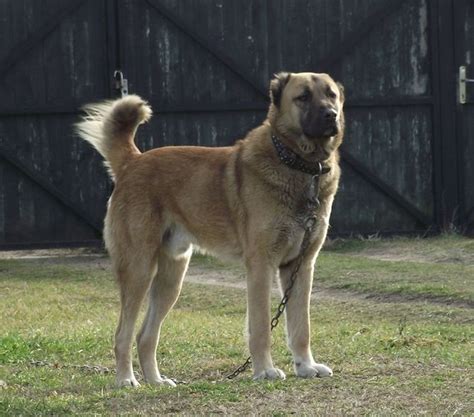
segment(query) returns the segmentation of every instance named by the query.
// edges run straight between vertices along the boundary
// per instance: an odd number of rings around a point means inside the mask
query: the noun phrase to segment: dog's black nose
[[[321,109],[323,118],[328,122],[335,121],[337,116],[337,112],[335,109],[331,108],[323,108]]]

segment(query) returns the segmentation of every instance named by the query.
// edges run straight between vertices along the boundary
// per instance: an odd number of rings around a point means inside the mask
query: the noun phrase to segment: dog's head
[[[269,114],[269,120],[276,133],[286,140],[291,147],[295,148],[304,154],[312,154],[320,160],[326,160],[330,155],[340,144],[342,140],[344,125],[343,105],[344,101],[344,91],[342,85],[334,81],[328,74],[318,73],[278,73],[271,82],[270,87],[271,104]]]

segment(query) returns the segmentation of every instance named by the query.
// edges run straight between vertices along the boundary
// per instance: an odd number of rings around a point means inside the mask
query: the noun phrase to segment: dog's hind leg
[[[117,372],[116,379],[118,386],[130,386],[134,387],[139,385],[134,375],[132,366],[131,351],[133,339],[134,328],[139,311],[146,293],[150,285],[153,276],[156,272],[156,263],[147,262],[145,255],[135,257],[133,263],[115,268],[120,287],[121,299],[121,310],[119,322],[115,336],[115,351]]]
[[[164,251],[161,251],[158,261],[158,270],[150,289],[148,310],[142,327],[137,337],[138,353],[141,367],[146,381],[153,384],[164,384],[175,386],[175,384],[172,380],[162,377],[158,369],[156,357],[156,353],[162,322],[177,300],[181,290],[182,282],[188,266],[192,251],[191,247],[186,251],[175,258],[171,256]]]

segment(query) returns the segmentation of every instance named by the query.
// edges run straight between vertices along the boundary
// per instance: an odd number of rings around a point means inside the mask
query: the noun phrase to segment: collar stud
[[[315,164],[311,164],[303,159],[288,147],[284,145],[282,141],[272,134],[272,142],[274,146],[278,156],[280,160],[288,167],[313,176],[320,177],[318,176],[326,174],[330,171],[330,167],[324,166],[319,160]]]

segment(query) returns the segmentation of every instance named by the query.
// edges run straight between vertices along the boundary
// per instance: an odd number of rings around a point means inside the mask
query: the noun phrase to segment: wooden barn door
[[[457,110],[456,114],[459,169],[459,179],[461,200],[460,207],[461,228],[472,234],[474,230],[474,0],[454,0],[454,28],[455,60],[457,71]]]
[[[346,86],[347,134],[342,150],[343,178],[333,212],[331,233],[419,233],[438,228],[457,214],[472,225],[474,198],[470,180],[473,176],[472,151],[472,88],[469,84],[466,104],[455,105],[457,66],[466,64],[468,77],[472,77],[472,0],[238,0],[186,0],[26,0],[0,2],[0,15],[4,18],[0,27],[0,119],[0,246],[62,244],[99,240],[110,184],[97,153],[71,135],[81,104],[113,96],[111,77],[115,69],[123,70],[131,92],[139,94],[151,102],[156,116],[137,133],[140,149],[174,144],[220,146],[233,143],[265,118],[268,105],[268,85],[272,74],[282,70],[328,72]],[[454,44],[457,62],[452,61]]]
[[[155,113],[151,123],[139,132],[141,149],[172,144],[224,145],[232,143],[265,118],[268,105],[268,84],[273,73],[283,70],[329,72],[345,84],[347,95],[347,133],[343,151],[343,178],[333,215],[331,233],[423,232],[436,224],[434,195],[432,147],[433,143],[433,117],[436,103],[432,75],[432,38],[428,0],[362,0],[358,1],[262,0],[221,1],[125,0],[119,3],[120,53],[130,89],[150,100]]]
[[[77,120],[79,107],[86,103],[110,96],[111,59],[107,3],[103,1],[71,0],[0,1],[0,14],[2,21],[0,30],[0,247],[60,245],[100,239],[103,217],[107,195],[108,182],[98,154],[72,136],[72,123]]]

